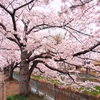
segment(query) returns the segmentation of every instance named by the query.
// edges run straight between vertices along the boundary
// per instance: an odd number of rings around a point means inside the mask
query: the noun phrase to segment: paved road
[[[4,88],[4,81],[3,74],[4,73],[0,72],[0,100],[5,100],[4,91],[5,93]]]

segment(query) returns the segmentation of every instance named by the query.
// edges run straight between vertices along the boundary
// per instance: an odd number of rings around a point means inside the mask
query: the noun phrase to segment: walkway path
[[[3,74],[4,73],[0,72],[0,100],[5,100],[5,92],[4,81]]]

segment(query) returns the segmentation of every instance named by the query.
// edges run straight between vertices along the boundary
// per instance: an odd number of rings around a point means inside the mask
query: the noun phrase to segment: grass
[[[31,78],[37,80],[44,79],[40,76],[31,75]]]
[[[16,95],[7,96],[7,99],[5,100],[44,100],[43,97],[44,96],[40,96],[36,94],[31,94],[28,96],[23,96],[18,94],[14,94]]]
[[[93,90],[89,93],[92,95],[96,96],[100,94],[100,86],[96,86],[95,89],[97,90]]]
[[[31,77],[32,79],[39,80],[44,78],[38,75],[37,76],[32,74]],[[15,75],[19,75],[19,72],[15,71],[14,72]]]
[[[47,79],[47,81],[51,82],[53,84],[58,85],[60,83],[58,81],[51,79]]]
[[[71,84],[66,84],[67,87],[71,87]]]
[[[23,96],[16,94],[16,95],[9,96],[8,95],[7,100],[29,100],[28,97]]]
[[[14,74],[19,75],[19,72],[18,71],[14,71]]]
[[[94,86],[95,90],[91,90],[88,88],[86,89],[82,87],[78,90],[80,91],[83,91],[83,93],[90,95],[96,96],[100,95],[100,86],[95,86],[95,88]],[[90,91],[89,92],[89,90],[90,90]]]
[[[58,84],[60,83],[57,81],[52,79],[46,78],[46,79],[38,75],[39,76],[33,75],[31,75],[31,78],[37,80],[42,80],[42,79],[46,81],[51,82],[53,84],[59,85]]]

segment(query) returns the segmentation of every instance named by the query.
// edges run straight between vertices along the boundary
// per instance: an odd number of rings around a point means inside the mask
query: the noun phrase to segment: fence
[[[5,84],[3,78],[3,73],[0,72],[0,100],[6,100],[5,95]]]
[[[38,94],[43,94],[45,96],[46,100],[100,100],[100,98],[97,98],[93,96],[89,96],[82,93],[74,92],[72,90],[63,88],[60,88],[55,85],[49,84],[51,83],[42,82],[32,79],[31,78],[30,84],[32,91]],[[18,75],[14,74],[14,78],[18,80],[19,80]]]

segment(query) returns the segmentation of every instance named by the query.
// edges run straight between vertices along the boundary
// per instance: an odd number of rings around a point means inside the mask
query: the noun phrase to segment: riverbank
[[[10,98],[15,97],[13,96],[18,97],[18,95],[17,95],[19,90],[17,89],[19,89],[19,85],[18,81],[14,79],[15,80],[9,81],[7,76],[5,76],[5,80],[6,92],[6,98]],[[41,97],[35,94],[31,94],[27,97],[26,98],[25,100],[40,100],[44,100],[43,97]],[[18,99],[16,100],[20,100],[20,98]],[[23,100],[25,99],[21,99],[22,100]],[[2,100],[1,98],[0,100]],[[10,100],[11,99],[9,99],[9,100]]]

